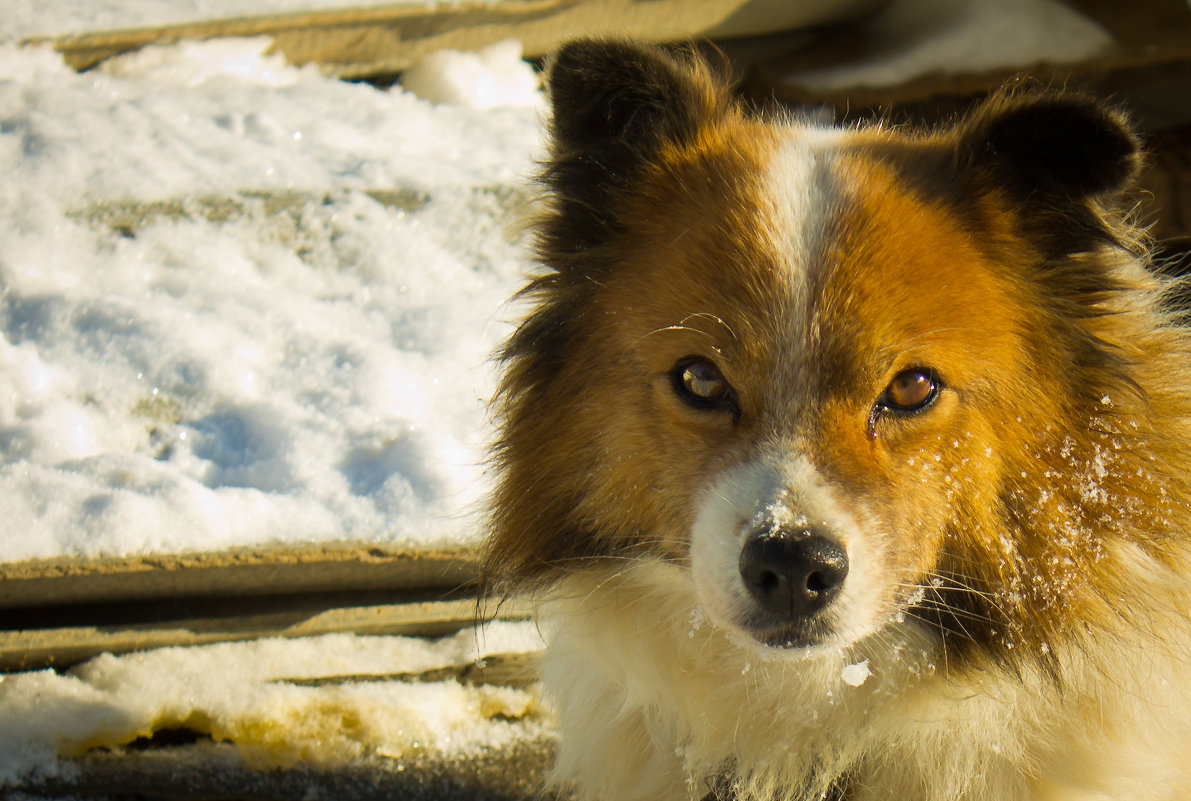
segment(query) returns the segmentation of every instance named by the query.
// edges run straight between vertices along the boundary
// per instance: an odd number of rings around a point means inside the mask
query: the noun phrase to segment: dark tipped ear
[[[998,183],[1018,201],[1036,200],[1046,204],[1079,203],[1095,197],[1111,200],[1131,185],[1139,166],[1139,140],[1121,115],[1086,95],[1053,91],[1029,91],[1020,93],[1003,92],[990,98],[967,119],[961,138],[964,158],[986,178]]]
[[[603,150],[618,144],[644,150],[667,141],[687,141],[707,118],[713,116],[720,101],[718,89],[707,76],[705,66],[699,62],[684,62],[659,48],[640,45],[625,41],[577,40],[564,45],[555,56],[549,70],[549,89],[554,112],[555,146],[568,151]]]
[[[567,44],[555,55],[549,68],[548,86],[553,110],[551,157],[543,177],[555,200],[554,214],[543,227],[545,259],[557,267],[563,266],[557,254],[583,251],[608,238],[617,227],[616,194],[627,187],[665,145],[690,142],[703,126],[732,106],[724,82],[713,77],[706,63],[695,58],[683,59],[661,49],[623,41],[579,40]]]

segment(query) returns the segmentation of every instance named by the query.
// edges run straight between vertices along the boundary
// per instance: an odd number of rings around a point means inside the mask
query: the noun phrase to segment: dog
[[[923,131],[878,124],[843,129],[748,113],[705,59],[623,41],[581,40],[562,46],[547,70],[552,116],[536,245],[541,266],[521,295],[530,307],[503,350],[491,530],[483,566],[492,592],[534,594],[548,642],[542,680],[559,718],[560,743],[550,783],[586,801],[787,800],[1185,799],[1191,796],[1191,527],[1191,334],[1170,302],[1175,282],[1154,268],[1128,201],[1142,160],[1138,137],[1121,113],[1085,95],[1022,85],[998,91],[952,125]]]

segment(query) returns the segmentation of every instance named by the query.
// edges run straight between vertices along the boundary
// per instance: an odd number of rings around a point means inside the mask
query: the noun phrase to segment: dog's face
[[[767,646],[799,648],[848,645],[907,617],[972,641],[1003,636],[1013,622],[1002,613],[1021,593],[1026,562],[1051,560],[1054,530],[1079,523],[1069,505],[1078,488],[1055,486],[1046,474],[1090,453],[1087,439],[1066,443],[1117,380],[1117,362],[1084,321],[1115,280],[1102,266],[1071,261],[1110,238],[1092,198],[1115,193],[1133,173],[1136,143],[1117,118],[1082,99],[1047,94],[995,101],[946,134],[911,136],[876,129],[840,131],[746,119],[702,68],[629,45],[581,42],[560,53],[553,69],[554,157],[546,177],[555,204],[541,223],[541,255],[550,271],[531,288],[540,305],[510,342],[491,569],[531,581],[588,565],[645,557],[670,561],[689,571],[701,603],[715,622]],[[1051,530],[1030,529],[1028,508],[1040,510]]]
[[[744,125],[670,153],[644,183],[618,274],[595,297],[598,332],[582,341],[579,358],[600,380],[583,391],[592,436],[603,455],[591,480],[592,517],[653,512],[654,548],[690,566],[701,600],[713,620],[775,646],[841,645],[859,640],[923,597],[960,504],[995,504],[1002,436],[1059,395],[1025,354],[1016,289],[987,268],[985,256],[943,208],[913,193],[868,154],[862,137],[789,127],[774,129]]]

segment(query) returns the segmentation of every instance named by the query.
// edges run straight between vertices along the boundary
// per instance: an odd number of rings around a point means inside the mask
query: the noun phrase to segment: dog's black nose
[[[760,607],[766,611],[790,620],[806,618],[826,606],[836,597],[848,573],[849,567],[846,553],[839,545],[811,529],[792,531],[764,531],[753,535],[743,548],[739,561],[739,569],[745,585]]]

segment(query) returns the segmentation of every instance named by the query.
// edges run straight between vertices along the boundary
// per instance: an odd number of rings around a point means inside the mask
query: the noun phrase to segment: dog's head
[[[543,179],[549,198],[538,228],[543,273],[525,291],[536,306],[507,345],[490,573],[530,584],[550,582],[569,571],[652,557],[689,569],[702,603],[716,623],[776,647],[851,644],[906,616],[967,643],[1000,642],[1046,605],[1061,627],[1065,587],[1098,557],[1096,525],[1123,493],[1105,469],[1112,428],[1088,429],[1137,392],[1122,348],[1121,293],[1147,291],[1114,208],[1137,168],[1137,140],[1118,115],[1082,96],[1031,90],[999,93],[950,130],[913,133],[874,127],[844,130],[749,118],[703,62],[625,43],[582,41],[564,47],[551,64],[552,152]]]

